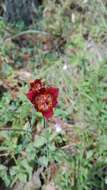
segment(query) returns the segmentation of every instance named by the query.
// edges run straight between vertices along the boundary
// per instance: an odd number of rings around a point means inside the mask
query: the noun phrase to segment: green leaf
[[[36,138],[34,144],[34,145],[36,148],[40,148],[42,146],[47,143],[47,139],[45,137],[39,136],[37,137]]]
[[[46,156],[42,156],[44,157],[40,157],[38,161],[41,166],[43,166],[47,167],[48,165],[49,160],[48,159]]]
[[[18,178],[21,182],[26,183],[27,179],[27,175],[23,173],[19,173],[18,176]]]

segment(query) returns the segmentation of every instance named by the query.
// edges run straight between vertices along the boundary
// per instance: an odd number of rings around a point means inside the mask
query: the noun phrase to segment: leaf
[[[10,175],[13,176],[15,176],[16,175],[17,169],[15,166],[13,166],[10,171]]]
[[[30,179],[32,175],[32,168],[29,163],[25,158],[24,160],[22,160],[20,164],[21,164],[21,168],[24,168],[24,172],[26,172],[27,176],[28,174]],[[23,172],[22,171],[22,173],[23,173]],[[24,176],[24,178],[25,178],[25,177]]]
[[[91,150],[87,152],[87,159],[88,159],[92,158],[93,154],[93,151]]]
[[[47,167],[48,165],[49,160],[48,159],[46,156],[42,156],[44,157],[40,157],[38,161],[41,166],[43,166]]]
[[[0,164],[0,171],[3,171],[4,170],[5,172],[6,168],[4,165]]]
[[[0,164],[0,179],[1,177],[7,186],[10,184],[10,178],[8,174],[7,175],[7,170],[8,170],[4,165]],[[1,187],[1,186],[0,185],[0,187]]]
[[[19,173],[18,176],[18,178],[21,182],[26,183],[27,179],[27,175],[23,173]]]
[[[41,136],[36,136],[35,139],[34,145],[36,148],[40,148],[41,147],[45,144],[46,144],[47,140],[45,137]]]

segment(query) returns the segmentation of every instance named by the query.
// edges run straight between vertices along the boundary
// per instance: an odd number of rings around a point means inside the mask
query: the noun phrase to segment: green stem
[[[44,128],[47,128],[46,121],[45,117],[44,120]]]
[[[49,141],[47,137],[46,148],[46,154],[48,159],[49,155],[49,146],[48,148],[49,142],[47,141]],[[47,122],[45,118],[44,119],[44,127],[46,130],[47,126]]]

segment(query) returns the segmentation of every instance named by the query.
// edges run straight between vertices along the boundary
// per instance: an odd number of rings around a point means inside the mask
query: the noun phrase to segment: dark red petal
[[[38,79],[30,81],[30,86],[33,87],[34,85],[40,83],[38,84],[42,85],[42,83],[40,79]]]
[[[42,112],[43,115],[47,120],[52,117],[53,113],[53,109],[51,107],[48,111],[44,112]]]
[[[59,89],[54,87],[50,87],[50,89],[49,87],[47,91],[49,91],[47,92],[51,94],[52,98],[52,103],[53,107],[57,107],[56,106],[58,102],[57,101],[59,90]]]
[[[29,91],[26,95],[29,100],[33,103],[35,97],[35,93],[33,91],[29,90]]]
[[[47,92],[47,88],[43,87],[42,87],[39,92],[39,94],[45,94]]]
[[[48,94],[49,93],[54,97],[58,97],[59,91],[59,89],[54,87],[50,87],[48,88],[47,89]]]
[[[57,98],[53,98],[52,104],[54,108],[55,107],[56,107],[58,103]]]

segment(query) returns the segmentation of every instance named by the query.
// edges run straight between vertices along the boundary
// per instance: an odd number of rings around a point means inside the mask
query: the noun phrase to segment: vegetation
[[[41,5],[38,10],[37,16],[33,18],[33,24],[28,27],[21,22],[14,24],[7,24],[1,16],[0,21],[0,189],[21,190],[35,190],[39,189],[46,190],[107,190],[107,96],[107,57],[106,53],[107,49],[107,3],[103,0],[95,0],[91,1],[87,0],[64,0],[54,1],[48,0]],[[27,99],[26,94],[29,88],[29,81],[33,79],[38,79],[43,79],[49,85],[56,86],[59,90],[59,94],[58,105],[52,118],[47,123],[47,125],[44,129],[44,121],[42,115],[33,108],[31,103]]]

